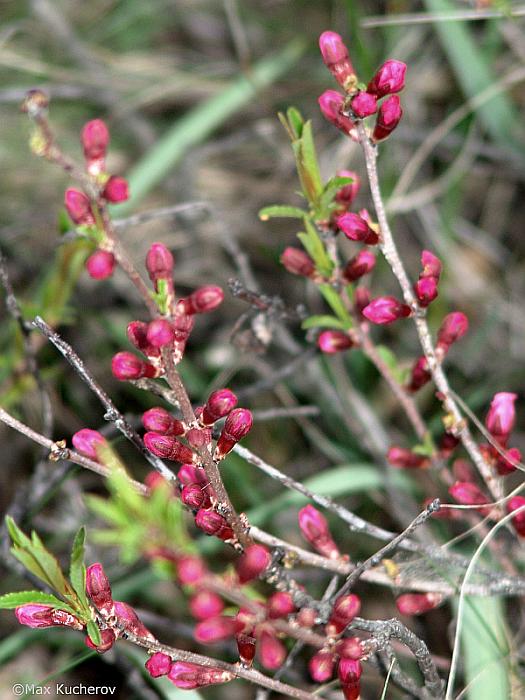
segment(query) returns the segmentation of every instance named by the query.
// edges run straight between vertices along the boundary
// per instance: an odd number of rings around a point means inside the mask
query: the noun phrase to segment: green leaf
[[[381,345],[377,345],[376,349],[382,360],[398,383],[403,384],[405,377],[405,370],[401,368],[395,355],[387,346]]]
[[[431,457],[436,453],[436,448],[431,434],[429,430],[425,435],[424,441],[420,444],[413,447],[412,450],[416,454],[427,457]]]
[[[335,317],[328,315],[313,315],[303,321],[301,325],[302,329],[306,330],[312,328],[327,328],[343,330],[345,329],[345,324]]]
[[[327,212],[329,207],[332,203],[337,192],[343,187],[350,184],[354,181],[352,177],[335,176],[328,181],[325,186],[319,201],[319,215],[323,218],[327,218]]]
[[[96,623],[92,620],[87,622],[87,632],[93,644],[97,646],[101,645],[102,641],[100,631]]]
[[[271,218],[294,218],[303,219],[306,213],[305,211],[297,207],[282,205],[273,205],[262,208],[258,213],[258,217],[263,221],[267,221]]]
[[[296,139],[301,138],[303,130],[304,124],[304,120],[301,114],[298,109],[292,106],[288,108],[286,115],[288,120],[289,125],[294,133]]]
[[[308,218],[305,216],[304,221],[307,233],[301,232],[297,234],[298,237],[314,262],[319,273],[324,276],[330,276],[334,266],[325,249],[325,247],[316,229]]]
[[[319,289],[326,302],[336,314],[345,329],[351,328],[353,324],[352,319],[343,302],[338,292],[329,284],[319,284]]]
[[[69,575],[72,586],[83,606],[88,610],[89,606],[85,591],[86,577],[86,569],[84,561],[85,528],[81,527],[78,531],[73,542],[70,560],[70,566]]]
[[[48,605],[54,608],[66,610],[74,614],[75,610],[71,608],[61,600],[54,596],[40,591],[22,591],[5,594],[0,597],[0,609],[12,609],[22,605],[31,604],[43,604]]]
[[[55,556],[47,550],[36,532],[33,530],[31,534],[33,547],[30,553],[38,562],[44,571],[51,587],[55,589],[60,595],[70,597],[73,592],[62,571],[59,563]]]
[[[303,126],[301,137],[292,143],[292,149],[294,153],[298,175],[304,195],[312,207],[317,208],[319,198],[322,194],[323,188],[315,147],[312,134],[311,122],[307,121]]]

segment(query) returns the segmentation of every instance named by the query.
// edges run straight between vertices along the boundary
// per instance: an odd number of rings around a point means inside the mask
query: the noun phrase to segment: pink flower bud
[[[259,577],[268,567],[271,561],[271,556],[269,550],[263,545],[254,544],[247,547],[239,559],[236,566],[237,573],[240,583],[244,584]]]
[[[426,457],[417,454],[408,449],[395,446],[390,448],[387,454],[387,461],[393,466],[401,468],[419,468],[428,464],[428,460]]]
[[[202,507],[209,507],[211,504],[211,500],[201,486],[197,484],[189,484],[184,486],[181,492],[181,501],[187,506],[193,510],[197,510]]]
[[[360,679],[362,671],[361,661],[348,658],[341,658],[338,665],[338,676],[340,680],[345,700],[358,700],[360,693]]]
[[[358,254],[348,261],[343,271],[343,276],[346,282],[354,282],[370,272],[374,269],[376,262],[376,256],[370,251],[366,249],[362,249]]]
[[[442,266],[440,259],[436,257],[433,253],[427,250],[423,250],[421,256],[421,262],[423,269],[419,277],[434,277],[438,280],[441,274]]]
[[[347,212],[336,218],[336,224],[350,240],[361,242],[371,245],[376,245],[379,241],[379,236],[370,226],[368,222],[361,216],[353,212]]]
[[[517,394],[508,392],[499,392],[494,395],[485,421],[485,425],[493,437],[501,444],[505,445],[514,427],[516,415],[515,414],[515,402],[517,398]]]
[[[115,256],[111,252],[104,250],[97,250],[86,260],[86,269],[88,273],[93,279],[102,280],[111,277],[114,271],[116,263]]]
[[[438,297],[438,285],[436,277],[422,277],[414,284],[414,291],[420,307],[425,308]]]
[[[428,368],[427,358],[421,355],[415,363],[411,371],[410,381],[407,387],[408,391],[412,392],[416,392],[431,380],[431,374]]]
[[[321,351],[327,354],[335,354],[350,349],[354,344],[353,340],[351,339],[349,335],[341,331],[331,330],[325,330],[317,337],[317,345]]]
[[[410,316],[412,314],[410,307],[392,296],[379,297],[371,301],[363,310],[363,314],[370,322],[380,325],[384,325],[389,324],[399,319]]]
[[[127,180],[124,178],[116,176],[111,176],[107,182],[103,191],[102,195],[109,203],[119,203],[128,200],[129,196],[129,186]]]
[[[512,524],[519,536],[525,537],[525,509],[521,512],[516,514],[516,515],[512,520]],[[513,496],[507,503],[507,512],[511,513],[517,510],[525,505],[525,497],[519,496]]]
[[[296,608],[290,593],[286,592],[276,592],[267,600],[267,614],[269,619],[276,619],[286,617],[296,611]]]
[[[438,332],[436,349],[440,350],[445,355],[448,351],[450,346],[466,334],[469,325],[467,316],[461,312],[452,312],[445,317]]]
[[[208,484],[208,480],[203,469],[191,464],[183,464],[178,471],[177,476],[182,485],[195,484],[202,486]]]
[[[185,430],[184,424],[179,420],[175,419],[168,411],[161,407],[153,407],[142,414],[142,424],[146,430],[165,435],[179,436],[184,434]]]
[[[405,82],[406,64],[400,61],[394,60],[387,60],[378,70],[368,85],[367,90],[380,98],[386,95],[399,92],[404,88]]]
[[[219,615],[204,620],[198,623],[195,628],[194,633],[195,640],[201,643],[209,644],[214,643],[228,639],[234,636],[238,630],[238,624],[235,618]]]
[[[421,615],[435,608],[442,602],[443,598],[442,594],[432,593],[422,593],[418,594],[414,593],[409,593],[399,596],[396,600],[396,605],[400,613],[400,614],[409,616],[412,615]]]
[[[475,472],[470,462],[463,459],[455,459],[452,466],[452,471],[454,476],[457,481],[464,482],[472,482],[475,478]]]
[[[139,350],[149,357],[157,357],[161,354],[159,349],[149,344],[147,338],[147,334],[148,324],[140,321],[133,321],[127,325],[127,336],[130,342]]]
[[[327,634],[331,634],[334,630],[337,635],[343,631],[350,622],[359,614],[361,607],[361,602],[359,597],[353,593],[348,595],[340,596],[335,602],[329,622],[327,626]]]
[[[520,450],[516,448],[511,448],[506,452],[504,457],[499,454],[496,463],[496,469],[499,475],[504,476],[513,472],[517,469],[516,465],[520,463],[522,458]]]
[[[303,536],[319,553],[328,558],[335,559],[340,556],[340,552],[332,538],[327,521],[323,515],[315,508],[311,505],[307,505],[299,511],[298,517],[300,530]]]
[[[213,592],[205,589],[199,591],[190,598],[189,605],[191,614],[198,620],[204,620],[219,616],[223,611],[225,606],[220,596]]]
[[[147,254],[145,263],[147,271],[151,281],[155,284],[160,280],[167,280],[172,282],[174,266],[174,259],[172,254],[164,244],[160,243],[153,243],[150,247]]]
[[[147,341],[154,347],[160,348],[169,344],[172,343],[175,337],[175,332],[170,322],[167,319],[159,318],[149,322],[147,330]]]
[[[176,565],[177,576],[179,581],[182,585],[194,585],[200,583],[207,572],[206,567],[202,559],[198,556],[184,555],[177,560]]]
[[[258,653],[262,666],[268,670],[275,671],[284,663],[287,653],[286,648],[278,638],[271,632],[265,629],[260,635],[258,649]]]
[[[302,250],[292,247],[287,247],[283,252],[280,258],[280,260],[286,270],[292,274],[300,276],[309,277],[315,273],[315,264],[308,254]]]
[[[182,443],[174,437],[170,435],[160,435],[154,432],[147,432],[144,436],[144,442],[149,451],[160,458],[183,463],[193,461],[195,456],[191,449]]]
[[[393,95],[382,102],[379,109],[372,137],[374,141],[380,141],[388,137],[398,125],[403,115],[403,112],[398,95]]]
[[[256,652],[256,640],[254,637],[244,634],[238,634],[236,639],[240,660],[244,666],[251,666]]]
[[[112,372],[114,377],[121,381],[128,380],[135,380],[144,377],[154,377],[158,376],[158,370],[150,364],[145,362],[133,354],[125,351],[116,354],[112,359]]]
[[[335,196],[335,201],[346,209],[350,207],[359,192],[361,181],[359,176],[356,172],[348,170],[341,170],[336,173],[336,177],[345,177],[352,178],[353,182],[340,188]]]
[[[187,432],[186,437],[189,445],[194,449],[198,450],[210,444],[212,440],[212,433],[211,429],[207,428],[192,428]]]
[[[231,681],[235,676],[233,673],[213,667],[206,667],[191,663],[181,661],[177,661],[172,663],[168,676],[171,682],[177,687],[184,690],[189,690],[210,685],[223,683]]]
[[[80,630],[85,626],[73,615],[63,610],[57,609],[50,606],[39,604],[26,604],[15,608],[15,614],[19,623],[34,628],[42,628],[54,626],[65,626]]]
[[[161,652],[156,652],[146,661],[145,666],[151,677],[155,678],[167,675],[169,673],[172,663],[171,657]]]
[[[333,677],[335,665],[335,658],[333,653],[325,650],[321,650],[314,655],[310,660],[308,664],[310,675],[313,680],[319,683],[324,683],[328,681]]]
[[[365,118],[374,114],[377,110],[377,96],[364,91],[360,91],[351,101],[351,107],[356,117]]]
[[[297,615],[296,620],[298,624],[302,627],[307,628],[311,628],[316,624],[317,614],[315,610],[311,608],[301,608]]]
[[[76,450],[81,454],[93,460],[98,460],[98,455],[100,450],[108,447],[108,444],[105,438],[97,431],[89,429],[82,429],[74,434],[72,437],[72,443]]]
[[[216,421],[228,415],[234,409],[237,404],[237,397],[230,389],[220,389],[215,391],[209,396],[200,418],[201,423],[205,425],[211,425]]]
[[[337,647],[337,653],[342,657],[357,660],[361,658],[364,654],[361,640],[357,637],[347,637],[338,642]]]
[[[91,226],[95,224],[95,221],[89,198],[82,192],[73,188],[68,188],[65,193],[64,203],[69,216],[74,224]]]
[[[87,122],[84,126],[81,133],[81,142],[86,160],[91,161],[97,161],[105,158],[106,153],[108,146],[110,137],[108,129],[105,123],[100,118]]]
[[[348,135],[354,130],[355,126],[351,119],[343,115],[341,112],[344,102],[344,97],[339,92],[332,90],[327,90],[318,98],[318,102],[321,112],[326,119],[344,133]]]
[[[349,58],[348,50],[340,35],[332,31],[325,31],[320,36],[319,41],[319,45],[323,61],[338,83],[344,88],[348,87],[350,82],[355,78],[353,68]]]
[[[224,291],[218,286],[208,285],[210,286],[204,286],[198,289],[185,299],[181,299],[178,303],[177,307],[182,313],[190,315],[201,313],[211,312],[221,304],[224,298]]]
[[[460,439],[450,433],[445,432],[441,438],[439,443],[439,447],[440,455],[445,458],[449,457],[460,443]]]
[[[223,540],[231,539],[233,535],[232,531],[225,518],[218,513],[211,509],[207,509],[201,508],[197,513],[195,517],[195,525],[209,535],[214,535]]]
[[[134,609],[126,603],[119,601],[115,601],[114,606],[118,623],[123,626],[125,630],[140,637],[153,641],[156,639],[153,635],[144,625],[140,620]]]
[[[116,633],[113,629],[109,629],[100,630],[101,642],[98,646],[93,643],[89,636],[84,639],[85,643],[88,648],[95,651],[100,654],[107,652],[108,650],[112,648],[117,638]]]
[[[483,505],[489,502],[484,493],[480,490],[478,486],[473,483],[456,481],[448,490],[454,499],[461,505]],[[491,508],[478,508],[479,512],[485,515],[489,513]]]
[[[247,409],[238,408],[230,412],[227,418],[223,429],[217,443],[216,455],[221,458],[233,449],[234,445],[247,435],[250,431],[253,423],[253,418],[251,412]]]
[[[355,290],[354,297],[354,307],[357,314],[362,320],[366,320],[363,315],[363,311],[369,304],[371,299],[370,290],[365,287],[359,287]]]
[[[96,563],[87,567],[86,574],[86,593],[93,603],[96,609],[100,611],[103,615],[108,616],[113,615],[114,602],[112,598],[112,593],[109,581],[100,563]]]

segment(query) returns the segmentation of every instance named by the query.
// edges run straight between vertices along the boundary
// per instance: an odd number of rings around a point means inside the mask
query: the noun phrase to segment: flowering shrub
[[[301,220],[300,247],[283,249],[280,261],[287,272],[304,278],[326,306],[326,314],[306,314],[301,326],[320,352],[329,355],[362,351],[377,368],[412,425],[418,444],[391,446],[383,457],[390,467],[421,476],[421,514],[400,534],[389,533],[271,467],[240,443],[250,434],[254,417],[230,388],[219,387],[196,406],[190,399],[180,365],[199,315],[212,313],[225,301],[222,288],[209,283],[180,298],[175,289],[176,268],[172,252],[160,241],[150,246],[144,264],[151,286],[131,262],[113,224],[108,206],[129,198],[127,180],[106,170],[109,131],[101,119],[91,121],[80,131],[84,162],[81,168],[59,149],[48,121],[46,96],[37,90],[28,94],[24,108],[33,121],[32,150],[72,174],[76,186],[66,189],[64,204],[77,236],[85,237],[91,249],[84,267],[94,280],[108,280],[120,266],[140,295],[150,318],[129,321],[126,331],[129,346],[112,356],[111,371],[115,378],[146,391],[160,404],[143,412],[141,435],[116,408],[69,345],[39,317],[34,323],[76,369],[104,404],[106,415],[155,468],[141,481],[135,480],[110,441],[102,433],[87,426],[71,436],[72,448],[39,436],[2,410],[2,420],[49,448],[52,460],[67,459],[106,477],[110,497],[86,496],[88,506],[104,525],[91,533],[98,543],[118,545],[125,564],[144,559],[179,585],[194,625],[192,639],[200,645],[235,642],[235,662],[165,645],[157,639],[127,602],[114,600],[111,584],[101,563],[84,564],[84,528],[74,539],[68,577],[35,532],[28,538],[12,519],[7,520],[14,556],[45,589],[5,594],[0,600],[0,607],[14,608],[18,623],[35,628],[65,626],[84,634],[86,646],[102,655],[123,639],[148,650],[145,668],[152,678],[166,677],[179,689],[193,689],[243,678],[284,695],[311,700],[324,684],[336,680],[346,700],[360,697],[363,675],[385,674],[411,696],[443,698],[445,683],[424,641],[397,619],[377,620],[360,617],[368,582],[394,588],[399,616],[425,615],[457,593],[523,594],[525,582],[511,566],[503,575],[481,565],[471,581],[469,560],[432,544],[421,544],[412,533],[432,517],[512,526],[512,547],[525,533],[525,499],[517,494],[503,500],[505,476],[522,467],[519,449],[509,446],[515,422],[516,393],[498,392],[490,403],[483,430],[485,445],[475,441],[464,405],[451,388],[443,367],[449,351],[468,332],[468,317],[459,310],[444,315],[436,329],[427,323],[427,312],[439,294],[442,261],[430,250],[421,251],[421,268],[408,275],[392,234],[380,192],[376,160],[382,141],[392,136],[403,115],[399,94],[405,87],[406,65],[389,59],[371,76],[356,76],[346,45],[338,34],[329,30],[320,36],[321,57],[340,88],[325,90],[318,102],[325,119],[362,147],[375,214],[354,205],[365,175],[344,170],[322,182],[311,126],[294,107],[279,116],[291,140],[305,206],[271,205],[260,211],[261,220],[282,217]],[[221,470],[233,451],[311,501],[297,511],[297,530],[286,543],[260,529],[239,513],[223,482]],[[374,340],[374,326],[414,323],[419,342],[408,373]],[[322,509],[338,516],[352,529],[387,542],[365,561],[355,563],[342,548]],[[414,395],[431,382],[443,407],[443,433],[437,440],[429,430]],[[198,530],[235,555],[234,566],[213,573],[199,547]],[[400,286],[397,297],[366,283],[380,256],[384,256]],[[398,549],[428,559],[435,576],[405,575],[394,557]],[[301,563],[335,575],[325,595],[318,600],[298,568]],[[411,651],[419,668],[418,680],[397,666],[393,639]],[[309,675],[293,674],[293,685],[280,680],[304,646]],[[444,488],[461,508],[440,506]],[[305,547],[295,544],[301,533]],[[266,303],[257,296],[253,305]]]

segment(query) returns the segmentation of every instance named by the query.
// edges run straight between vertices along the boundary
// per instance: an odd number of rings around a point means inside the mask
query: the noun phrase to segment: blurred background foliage
[[[228,278],[240,277],[248,286],[322,314],[323,306],[306,282],[285,273],[277,260],[283,248],[295,242],[294,220],[259,221],[257,210],[276,201],[301,206],[291,147],[276,114],[293,104],[312,120],[324,178],[345,167],[364,173],[360,149],[322,121],[316,104],[319,93],[334,86],[317,53],[317,36],[330,27],[348,39],[354,64],[364,81],[387,56],[403,60],[409,66],[402,125],[381,149],[380,171],[396,234],[409,271],[417,275],[421,248],[428,247],[444,259],[444,275],[439,298],[429,313],[435,328],[446,312],[460,309],[468,314],[472,329],[447,362],[454,388],[481,416],[495,390],[523,391],[523,350],[525,338],[524,181],[525,22],[522,3],[438,0],[373,2],[357,0],[89,0],[0,0],[0,110],[1,138],[0,243],[27,319],[37,313],[58,326],[123,411],[135,417],[158,401],[112,378],[108,367],[112,353],[126,346],[125,324],[146,314],[121,273],[108,282],[96,283],[83,272],[84,243],[60,241],[68,226],[61,209],[66,175],[28,152],[29,126],[18,108],[27,88],[42,87],[51,94],[51,121],[64,150],[80,157],[79,130],[85,121],[99,116],[108,122],[112,136],[109,170],[130,177],[132,198],[115,216],[186,202],[203,203],[175,216],[123,229],[122,239],[139,267],[151,242],[162,239],[176,254],[176,286],[181,295],[206,282],[227,286]],[[410,446],[416,442],[391,393],[359,350],[328,361],[309,357],[271,390],[252,392],[251,385],[282,367],[310,347],[298,323],[288,323],[286,333],[265,317],[237,322],[248,306],[229,295],[218,313],[199,319],[182,368],[193,399],[199,403],[211,389],[226,385],[247,394],[242,403],[254,409],[311,405],[317,416],[258,421],[246,444],[299,480],[316,479],[320,490],[343,499],[358,513],[387,527],[398,528],[403,507],[414,510],[428,482],[389,477],[372,453],[394,443]],[[37,681],[59,669],[60,677],[113,678],[122,697],[149,697],[137,673],[137,656],[131,651],[75,665],[84,654],[80,637],[56,630],[46,634],[16,628],[8,614],[1,615],[0,688],[23,676]],[[100,428],[104,422],[98,402],[53,349],[34,337],[54,407],[54,438],[68,438],[81,427]],[[106,494],[98,478],[69,469],[51,494],[26,517],[56,551],[65,550],[79,522],[91,523],[81,491]],[[224,468],[224,477],[238,508],[263,513],[270,531],[298,542],[296,507],[284,508],[280,488],[232,455]],[[116,554],[91,548],[92,561],[104,556],[123,597],[179,620],[163,632],[173,641],[187,633],[183,599],[142,564],[123,568]],[[0,403],[39,430],[43,414],[34,382],[25,369],[20,335],[3,308],[0,329]],[[3,428],[0,509],[6,510],[32,472],[39,452],[19,436]],[[408,367],[417,354],[415,333],[409,322],[373,333],[393,351],[396,367]],[[448,658],[447,612],[439,609],[415,625],[437,654]],[[395,610],[390,592],[368,591],[364,613],[373,617],[393,616]],[[436,437],[440,434],[440,413],[430,387],[417,399]],[[378,265],[370,282],[373,293],[397,293],[396,284],[383,263]],[[147,466],[105,426],[136,478],[144,478]],[[341,547],[357,560],[374,544],[339,531]],[[211,697],[252,697],[253,691],[241,683],[204,693]],[[18,579],[6,569],[1,588],[16,588]],[[358,416],[364,411],[373,436],[366,441]],[[320,592],[324,577],[308,572],[310,586]],[[523,448],[523,409],[515,443]],[[416,169],[413,157],[432,144]],[[440,14],[457,13],[459,21],[441,21]],[[366,184],[358,204],[370,206]],[[474,14],[500,14],[499,18],[473,19]],[[159,606],[160,597],[170,596],[169,606]]]

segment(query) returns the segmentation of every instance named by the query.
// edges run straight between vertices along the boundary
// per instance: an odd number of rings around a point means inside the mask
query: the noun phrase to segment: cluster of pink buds
[[[522,459],[521,451],[517,448],[508,448],[508,442],[514,428],[516,418],[515,409],[516,394],[509,392],[499,392],[494,395],[485,421],[485,425],[492,438],[499,448],[491,444],[482,447],[485,458],[489,460],[499,475],[503,476],[515,472]]]
[[[425,308],[438,297],[438,284],[442,268],[441,261],[434,254],[427,250],[424,250],[421,256],[422,270],[417,281],[414,286],[414,291],[420,307]]]
[[[210,667],[188,662],[180,661],[173,661],[171,657],[161,652],[156,652],[146,662],[145,666],[149,674],[154,678],[165,676],[179,689],[190,690],[211,685],[224,683],[232,680],[236,677],[233,673],[214,667]]]
[[[354,637],[347,637],[339,641],[335,647],[322,649],[311,658],[309,664],[309,672],[314,681],[321,683],[327,683],[332,679],[336,671],[346,700],[352,700],[358,698],[360,693],[360,679],[362,668],[360,660],[364,653],[360,638]]]
[[[377,71],[368,84],[366,90],[359,89],[358,80],[349,58],[348,50],[339,34],[331,31],[325,31],[320,35],[319,44],[323,61],[343,90],[345,95],[333,90],[326,90],[319,98],[319,105],[324,117],[347,135],[356,139],[355,121],[367,118],[377,113],[372,139],[377,142],[386,139],[397,126],[402,117],[402,110],[399,98],[396,94],[404,88],[405,82],[406,65],[401,61],[387,60]]]

